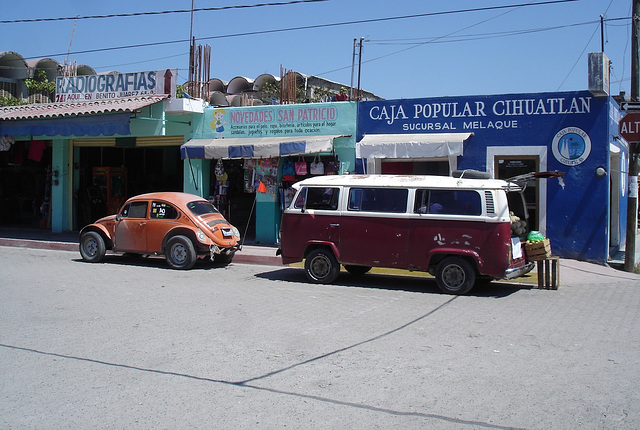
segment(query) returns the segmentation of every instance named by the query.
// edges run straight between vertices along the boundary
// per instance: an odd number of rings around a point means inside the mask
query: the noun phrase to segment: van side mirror
[[[123,218],[122,217],[119,213],[117,214],[116,215],[115,220],[118,221],[119,221]]]

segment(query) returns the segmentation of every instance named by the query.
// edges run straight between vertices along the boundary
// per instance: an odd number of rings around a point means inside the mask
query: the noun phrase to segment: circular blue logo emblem
[[[555,158],[561,163],[568,166],[575,166],[584,162],[590,154],[591,148],[591,141],[587,133],[583,130],[577,127],[566,127],[558,132],[554,137],[552,143],[552,150]]]

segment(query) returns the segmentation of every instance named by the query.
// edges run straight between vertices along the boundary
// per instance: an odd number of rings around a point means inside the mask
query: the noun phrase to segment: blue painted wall
[[[551,240],[553,254],[562,257],[604,263],[609,257],[610,173],[619,174],[620,166],[610,166],[610,146],[615,146],[625,157],[628,152],[626,146],[613,137],[618,134],[617,122],[620,117],[617,105],[610,97],[594,97],[589,91],[573,92],[521,94],[390,100],[360,103],[358,109],[358,141],[366,134],[433,133],[474,133],[465,143],[463,155],[458,158],[458,169],[474,169],[493,172],[491,151],[501,152],[501,147],[515,154],[521,149],[523,154],[539,150],[541,158],[546,160],[545,170],[565,171],[564,186],[556,179],[547,181],[546,214],[546,235]],[[626,216],[626,201],[623,197],[620,206],[612,209],[613,216],[618,217],[623,227]],[[622,186],[613,192],[623,196],[627,179],[622,178]],[[604,177],[596,177],[595,170],[602,166],[608,174]]]

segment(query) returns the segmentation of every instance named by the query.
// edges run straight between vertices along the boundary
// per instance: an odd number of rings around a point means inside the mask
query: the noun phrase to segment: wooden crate
[[[529,243],[525,243],[525,252],[528,260],[533,261],[537,261],[546,259],[551,257],[551,250],[550,243],[549,239],[545,239],[539,242]]]
[[[559,257],[549,257],[549,258],[537,261],[538,289],[550,289],[557,290],[560,282],[560,272]]]

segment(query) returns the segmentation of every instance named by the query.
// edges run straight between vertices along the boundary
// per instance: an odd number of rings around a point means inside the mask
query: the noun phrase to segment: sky
[[[178,69],[178,84],[188,81],[189,39],[191,33],[198,44],[211,46],[210,77],[229,81],[238,75],[254,79],[265,72],[279,77],[282,68],[357,87],[359,69],[360,88],[387,99],[588,90],[588,53],[603,50],[612,63],[610,92],[630,94],[632,0],[393,0],[109,0],[100,2],[83,0],[52,0],[6,1],[0,24],[0,51],[15,51],[27,59],[47,58],[90,66],[98,73],[111,71],[126,72]],[[360,61],[354,56],[363,40]]]

